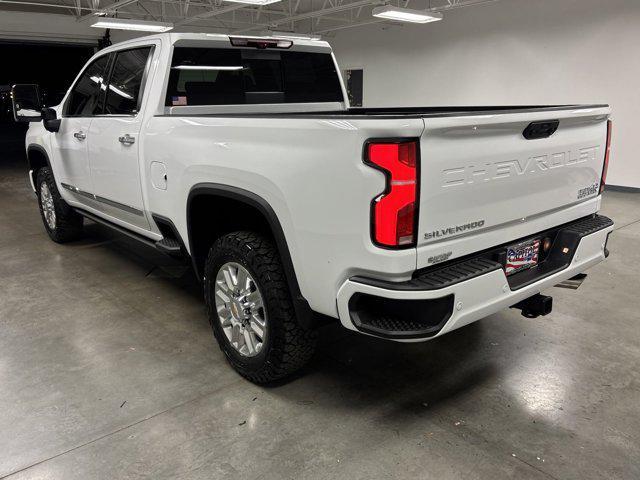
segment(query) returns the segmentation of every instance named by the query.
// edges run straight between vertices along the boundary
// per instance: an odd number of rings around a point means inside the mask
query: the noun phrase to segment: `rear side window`
[[[84,71],[72,90],[67,101],[65,111],[65,116],[90,116],[101,113],[102,107],[101,103],[102,97],[102,93],[105,87],[109,54],[92,61]]]
[[[239,49],[221,49],[176,47],[173,56],[166,100],[166,106],[293,103],[342,102],[343,97],[334,62],[330,54],[319,53]]]
[[[141,90],[144,74],[151,49],[151,47],[134,49],[117,52],[106,95],[105,108],[105,114],[135,115],[139,109],[139,103],[141,96]]]

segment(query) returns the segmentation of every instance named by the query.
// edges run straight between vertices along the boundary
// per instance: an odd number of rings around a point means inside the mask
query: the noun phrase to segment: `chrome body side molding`
[[[78,195],[90,198],[101,203],[108,205],[138,216],[144,216],[144,212],[138,209],[131,206],[127,205],[108,199],[80,189],[77,187],[65,183],[61,183],[62,187]]]

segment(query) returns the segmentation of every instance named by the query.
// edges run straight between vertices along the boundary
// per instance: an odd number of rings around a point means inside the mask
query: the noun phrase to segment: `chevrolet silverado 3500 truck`
[[[576,276],[607,257],[607,240],[614,222],[597,214],[606,177],[611,128],[608,105],[414,108],[350,108],[334,56],[327,42],[223,35],[169,33],[127,41],[97,52],[79,74],[59,106],[40,109],[36,85],[16,85],[13,90],[15,119],[32,122],[25,138],[30,178],[38,199],[45,229],[54,242],[68,242],[81,236],[84,217],[105,224],[171,255],[188,258],[203,285],[209,319],[219,345],[234,369],[253,382],[268,382],[299,370],[312,355],[318,320],[337,319],[347,329],[390,340],[409,342],[429,340],[511,306],[530,318],[550,312],[552,300],[540,291]]]

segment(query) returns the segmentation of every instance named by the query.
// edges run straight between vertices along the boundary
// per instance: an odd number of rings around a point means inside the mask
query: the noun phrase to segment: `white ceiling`
[[[392,4],[417,9],[429,9],[446,13],[447,10],[495,2],[500,0],[286,0],[260,7],[217,0],[114,0],[0,0],[0,10],[63,14],[76,17],[80,22],[88,22],[98,13],[119,17],[172,22],[178,30],[244,33],[258,35],[270,30],[330,35],[336,31],[385,21],[370,16],[372,8],[379,5]]]

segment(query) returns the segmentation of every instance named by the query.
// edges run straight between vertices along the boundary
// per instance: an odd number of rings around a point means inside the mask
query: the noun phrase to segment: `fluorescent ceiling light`
[[[293,39],[314,40],[321,40],[321,36],[314,34],[307,34],[291,32],[277,31],[266,31],[262,33],[265,35],[281,38]]]
[[[165,32],[173,29],[173,24],[171,23],[157,22],[127,19],[105,18],[97,18],[91,25],[91,27],[99,28],[123,30],[145,31],[150,32]]]
[[[266,5],[274,3],[281,1],[282,0],[224,0],[233,3],[239,3],[259,6]]]
[[[209,66],[187,65],[180,65],[171,68],[181,70],[196,70],[200,71],[204,70],[225,71],[233,71],[242,70],[244,66]]]
[[[423,10],[416,10],[388,5],[374,8],[371,14],[375,17],[391,20],[416,23],[428,23],[444,19],[441,13]]]

